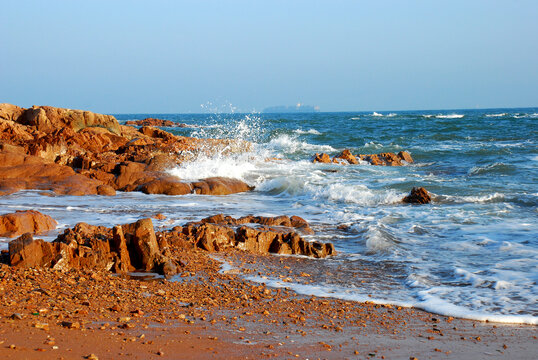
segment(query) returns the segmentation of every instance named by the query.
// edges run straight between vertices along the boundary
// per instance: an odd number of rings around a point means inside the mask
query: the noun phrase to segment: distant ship
[[[299,103],[295,104],[297,105],[285,106],[276,106],[265,108],[262,113],[298,113],[296,112],[305,113],[318,112],[320,111],[319,106],[312,106],[306,105]]]

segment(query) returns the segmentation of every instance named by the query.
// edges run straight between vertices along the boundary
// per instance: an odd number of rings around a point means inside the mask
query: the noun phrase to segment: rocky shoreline
[[[4,358],[150,358],[154,356],[176,359],[178,350],[187,358],[385,358],[431,358],[452,355],[464,356],[486,352],[501,356],[515,350],[523,358],[532,358],[533,346],[526,346],[536,340],[533,326],[517,326],[518,339],[513,337],[511,328],[433,315],[412,309],[300,296],[285,289],[274,289],[242,279],[241,275],[252,270],[246,268],[223,271],[215,255],[250,263],[279,262],[282,278],[309,277],[308,273],[292,274],[292,267],[303,257],[267,256],[273,254],[322,258],[336,254],[333,244],[310,240],[313,231],[308,222],[297,216],[266,217],[249,215],[237,218],[219,214],[168,229],[156,230],[150,217],[110,227],[80,223],[66,230],[51,242],[33,238],[56,228],[56,219],[33,210],[0,214],[0,236],[14,238],[2,253],[0,272],[0,355]],[[173,195],[225,195],[253,190],[251,186],[237,179],[216,177],[186,182],[168,173],[169,168],[202,154],[247,152],[251,144],[243,141],[189,138],[174,135],[154,126],[177,126],[158,119],[145,119],[130,126],[120,125],[114,117],[85,111],[39,106],[25,109],[9,104],[0,104],[0,196],[26,189],[35,189],[62,195],[99,195],[113,197],[117,191]],[[349,165],[367,162],[372,165],[399,166],[414,163],[408,152],[355,155],[346,150],[332,158],[326,154],[315,154],[314,162]],[[433,199],[424,188],[415,188],[401,202],[426,205]]]

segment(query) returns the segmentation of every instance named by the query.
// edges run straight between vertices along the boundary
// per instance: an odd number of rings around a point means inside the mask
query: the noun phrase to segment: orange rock
[[[26,233],[39,234],[49,231],[56,228],[57,222],[52,217],[33,210],[29,210],[25,211],[18,211],[14,213],[5,214],[0,216],[0,237],[14,237],[18,235]]]
[[[120,134],[120,129],[119,124],[113,116],[94,113],[89,111],[76,110],[52,107],[48,106],[34,106],[28,109],[19,117],[18,122],[27,125],[34,126],[37,130],[49,133],[57,129],[68,127],[77,132],[85,128],[92,127],[101,127],[107,129],[113,133]]]
[[[408,163],[413,163],[414,161],[409,152],[405,151],[401,151],[398,153],[398,157],[403,160],[407,162]]]
[[[206,195],[225,195],[242,192],[251,191],[253,188],[241,180],[223,177],[211,177],[195,182],[191,183],[194,193]]]
[[[357,164],[359,163],[355,156],[347,149],[345,149],[338,155],[333,159],[341,159],[346,161],[350,164]]]
[[[0,103],[0,119],[3,119],[13,121],[17,121],[20,116],[24,113],[25,109],[22,108],[15,105],[10,104],[6,103]]]
[[[331,160],[329,155],[324,153],[321,154],[317,153],[316,153],[313,160],[313,163],[331,163]]]
[[[128,121],[125,123],[126,125],[147,126],[168,127],[185,127],[186,125],[167,120],[152,118],[146,118],[142,120],[132,120]]]
[[[197,223],[186,224],[182,229],[184,235],[199,247],[207,251],[221,251],[227,248],[235,247],[241,250],[263,254],[271,253],[304,255],[319,258],[335,254],[334,246],[330,243],[312,242],[306,241],[298,234],[292,230],[286,229],[296,225],[298,229],[310,229],[305,220],[298,217],[290,218],[286,216],[270,217],[260,217],[248,216],[237,219],[220,214],[204,219]],[[247,225],[254,223],[265,226],[255,228]],[[230,226],[235,226],[244,224],[234,231]]]

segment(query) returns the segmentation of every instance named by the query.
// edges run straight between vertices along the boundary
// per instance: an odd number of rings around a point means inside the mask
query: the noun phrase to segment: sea
[[[40,191],[23,191],[0,198],[0,208],[5,212],[35,208],[59,221],[59,228],[43,237],[50,241],[60,232],[82,221],[96,225],[112,226],[163,213],[167,219],[154,221],[156,228],[168,228],[219,213],[238,217],[250,214],[267,216],[298,215],[307,220],[316,232],[309,240],[331,241],[338,252],[335,256],[309,262],[310,266],[334,275],[323,277],[323,271],[306,283],[287,280],[268,274],[248,275],[248,279],[279,287],[286,287],[303,294],[412,307],[443,315],[496,322],[538,324],[538,108],[512,108],[508,109],[267,114],[251,113],[177,114],[114,114],[120,122],[151,117],[176,121],[190,126],[164,129],[178,135],[208,138],[231,138],[252,141],[250,152],[231,154],[225,150],[211,156],[193,154],[193,159],[168,171],[185,180],[195,180],[212,176],[224,176],[242,179],[256,189],[251,192],[222,196],[189,195],[173,196],[118,192],[117,197],[83,196],[60,196]],[[356,154],[408,151],[416,162],[399,167],[372,166],[366,163],[347,165],[311,163],[314,153],[338,154],[345,148]],[[425,205],[402,204],[401,200],[415,186],[425,187],[432,194],[432,203]],[[0,246],[6,249],[8,239],[0,239]]]

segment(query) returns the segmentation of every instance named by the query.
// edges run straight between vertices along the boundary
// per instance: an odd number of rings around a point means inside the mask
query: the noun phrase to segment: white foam
[[[273,139],[266,145],[268,149],[275,150],[281,153],[286,154],[291,154],[299,152],[333,152],[336,150],[329,145],[320,145],[310,144],[306,142],[299,140],[295,137],[284,134]]]
[[[352,120],[360,120],[361,118],[357,116],[355,117],[349,118]]]
[[[297,129],[293,131],[296,133],[301,135],[308,134],[315,135],[319,135],[323,134],[315,129],[312,128],[308,130]]]
[[[450,303],[432,294],[432,292],[437,291],[436,287],[431,289],[422,291],[419,292],[420,301],[413,304],[414,307],[433,313],[449,316],[474,320],[504,323],[538,324],[538,317],[530,315],[515,315],[493,314],[469,309],[465,307]]]
[[[264,276],[250,276],[244,276],[247,280],[260,283],[264,283],[268,286],[276,288],[288,288],[299,294],[303,295],[330,298],[335,298],[349,301],[368,302],[379,304],[418,308],[429,312],[447,316],[483,321],[506,323],[533,324],[538,324],[538,317],[530,315],[512,315],[494,314],[476,311],[450,303],[432,294],[436,289],[435,287],[430,290],[419,291],[418,296],[418,300],[402,301],[395,300],[390,301],[386,299],[377,297],[372,297],[352,289],[331,285],[321,286],[323,285],[303,284],[283,281],[279,279],[271,278]]]
[[[436,202],[441,203],[481,203],[500,202],[505,200],[505,195],[501,193],[497,193],[488,194],[480,196],[464,196],[442,195],[436,195]]]
[[[374,113],[373,111],[372,116],[381,117],[385,115],[375,112]]]
[[[381,191],[373,191],[364,185],[348,185],[340,183],[333,183],[328,185],[324,184],[321,186],[315,186],[311,184],[307,184],[305,188],[313,193],[315,199],[324,199],[335,202],[341,202],[352,203],[371,206],[372,205],[381,205],[398,203],[404,195],[393,190]]]
[[[239,157],[233,156],[217,156],[213,157],[201,156],[194,161],[184,162],[174,168],[168,170],[168,173],[181,179],[187,181],[194,181],[210,177],[227,177],[245,180],[245,175],[250,172],[256,169],[255,163],[244,156]]]
[[[461,114],[440,114],[436,116],[436,118],[447,119],[453,119],[462,118],[465,116]]]
[[[484,116],[489,117],[501,117],[509,115],[506,113],[499,113],[497,114],[487,114]]]

